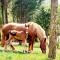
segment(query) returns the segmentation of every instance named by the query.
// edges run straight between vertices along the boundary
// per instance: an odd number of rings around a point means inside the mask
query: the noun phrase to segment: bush
[[[45,30],[47,34],[49,33],[47,33],[49,28],[50,22],[50,17],[51,19],[50,14],[50,9],[46,10],[45,10],[43,6],[40,11],[39,15],[37,15],[36,19],[36,23],[40,24]]]

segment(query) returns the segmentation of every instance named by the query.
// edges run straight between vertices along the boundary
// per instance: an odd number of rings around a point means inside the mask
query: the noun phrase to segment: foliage
[[[40,11],[36,18],[36,22],[42,26],[45,30],[47,32],[49,28],[50,22],[50,9],[46,10],[46,8],[45,10],[43,6],[40,10]]]
[[[12,11],[13,15],[15,15],[18,19],[22,19],[20,18],[25,17],[25,19],[29,20],[31,18],[28,16],[32,15],[34,10],[39,7],[41,3],[43,0],[15,0],[14,5],[13,3]]]

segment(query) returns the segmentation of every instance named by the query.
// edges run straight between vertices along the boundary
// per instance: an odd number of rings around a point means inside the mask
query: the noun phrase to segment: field
[[[48,49],[46,54],[42,54],[40,48],[39,47],[39,43],[35,43],[34,45],[34,49],[32,53],[23,53],[23,48],[25,47],[21,46],[15,46],[16,50],[19,50],[21,52],[17,52],[9,51],[11,52],[0,51],[0,60],[48,60]],[[60,50],[58,49],[57,48],[57,53],[56,60],[60,60]],[[8,48],[10,48],[9,46]]]

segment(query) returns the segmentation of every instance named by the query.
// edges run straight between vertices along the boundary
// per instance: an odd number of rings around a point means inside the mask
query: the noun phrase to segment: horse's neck
[[[46,35],[44,30],[42,29],[37,29],[36,33],[37,31],[37,37],[41,40],[44,38],[46,38]]]

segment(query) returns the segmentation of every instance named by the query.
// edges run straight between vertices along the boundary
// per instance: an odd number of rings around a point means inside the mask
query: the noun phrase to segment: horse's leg
[[[5,44],[5,49],[7,49],[8,42],[9,36],[9,34],[6,34],[5,41],[6,39]]]
[[[7,41],[9,37],[9,34],[7,32],[5,35],[5,32],[2,32],[1,37],[2,35],[1,40],[2,38],[1,42],[2,48],[3,46],[6,50],[7,48]]]
[[[33,49],[33,42],[29,42],[29,46],[28,51],[32,51]]]
[[[31,39],[29,42],[29,46],[28,50],[29,52],[33,51],[33,46],[34,40],[32,36]]]
[[[4,47],[6,39],[6,37],[3,33],[2,33],[1,37],[2,35],[1,40],[1,46]]]
[[[5,45],[4,48],[6,51],[7,47],[7,41],[5,41]]]
[[[10,47],[13,49],[11,50],[15,50],[14,46],[11,44],[11,41],[10,43]]]
[[[26,39],[22,41],[23,49],[23,51],[24,53],[28,51],[25,50],[27,50],[26,43]]]
[[[11,43],[10,46],[12,49],[12,50],[16,50],[15,49]]]
[[[2,44],[4,44],[4,46],[3,46],[6,51],[7,47],[7,36],[3,36],[2,39]]]
[[[1,40],[2,38],[1,43],[2,47],[4,47],[4,49],[7,49],[7,45],[6,40],[7,42],[7,37],[3,32],[1,36],[2,36]]]
[[[9,44],[12,49],[12,50],[16,50],[15,49],[11,43],[12,43],[12,39],[14,39],[14,37],[13,36],[9,34],[8,44]]]

